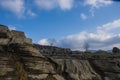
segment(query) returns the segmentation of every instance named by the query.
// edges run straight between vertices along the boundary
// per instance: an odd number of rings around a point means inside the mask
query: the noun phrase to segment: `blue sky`
[[[108,49],[112,49],[112,47],[116,46],[120,48],[120,2],[116,2],[105,0],[31,0],[33,1],[27,0],[0,0],[0,24],[7,25],[11,29],[17,30],[24,31],[27,37],[32,38],[32,39],[34,43],[38,43],[44,45],[49,45],[51,39],[55,39],[54,45],[57,46],[68,48],[70,48],[74,50],[82,50],[83,48],[84,43],[89,43],[90,47],[90,49],[102,49],[106,50]]]

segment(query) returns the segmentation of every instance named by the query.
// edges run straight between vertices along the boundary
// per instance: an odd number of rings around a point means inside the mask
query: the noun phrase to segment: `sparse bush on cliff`
[[[16,74],[20,79],[21,80],[27,80],[27,74],[24,69],[21,63],[17,61],[16,63],[15,61],[16,70],[15,74],[16,72]]]
[[[27,78],[27,74],[24,68],[22,63],[21,63],[19,59],[16,58],[18,58],[15,54],[9,53],[7,53],[7,56],[10,60],[12,64],[14,64],[15,71],[15,75],[20,79],[18,80],[29,80]]]
[[[112,49],[113,54],[117,54],[120,53],[120,52],[119,48],[115,47],[113,47],[113,51]]]

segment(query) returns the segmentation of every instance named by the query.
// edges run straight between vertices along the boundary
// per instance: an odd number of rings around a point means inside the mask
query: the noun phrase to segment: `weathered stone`
[[[14,43],[15,45],[15,43],[24,44],[24,43],[27,44],[32,44],[32,40],[29,38],[17,37],[13,37],[11,41],[10,40],[10,44]]]
[[[9,30],[8,27],[4,26],[5,25],[0,25],[0,32],[3,32],[4,33],[8,31]]]
[[[37,79],[41,80],[46,78],[48,75],[49,74],[42,74],[40,75],[29,75],[28,77],[33,79]]]
[[[30,38],[26,38],[24,32],[12,30],[11,33],[12,35],[12,39],[10,43],[18,43],[22,44],[27,43],[28,44],[32,44],[32,40]]]
[[[11,33],[13,37],[20,38],[25,38],[25,36],[24,32],[12,30]]]
[[[63,72],[70,74],[68,75],[70,79],[71,78],[77,80],[93,80],[91,79],[95,77],[98,79],[96,80],[101,80],[101,76],[100,78],[99,74],[96,73],[87,60],[71,60],[67,59],[69,60],[65,59],[66,60],[58,59],[53,60],[59,64],[59,65],[63,66]],[[66,78],[69,80],[68,77]],[[64,77],[66,77],[65,75]]]
[[[65,80],[64,77],[57,74],[52,76],[54,77],[58,80]]]
[[[1,52],[3,53],[0,52],[0,80],[17,80],[14,72],[15,72],[15,68],[14,64],[10,61],[9,56],[7,55],[7,51],[3,51],[6,52],[6,53]]]
[[[61,48],[53,46],[43,46],[33,45],[31,39],[25,37],[24,32],[16,31],[9,31],[9,30],[6,26],[0,25],[0,80],[120,80],[120,60],[119,55],[115,55],[119,58],[115,58],[110,60],[104,60],[106,59],[100,60],[82,60],[79,58],[72,58],[71,55],[80,52],[73,52],[69,49]],[[54,54],[56,57],[55,59],[53,56]],[[76,57],[83,56],[81,55],[80,55]]]
[[[6,65],[1,66],[0,64],[1,68],[2,67],[0,70],[0,76],[4,76],[5,75],[9,72],[11,72],[15,70],[13,68],[9,68],[5,67]]]
[[[0,25],[0,38],[10,38],[11,36],[11,34],[8,28],[9,27],[3,26],[5,25]]]
[[[24,42],[28,44],[32,44],[32,39],[28,38],[26,38],[25,37]]]
[[[10,44],[15,43],[23,44],[24,42],[24,38],[22,36],[21,38],[19,37],[15,38],[17,37],[13,37],[11,41],[10,40]]]
[[[41,55],[38,49],[35,49],[37,48],[32,45],[26,44],[23,45],[18,45],[17,48],[18,48],[16,52],[18,51],[19,52],[28,53],[32,55],[32,56],[43,57],[42,54]]]
[[[8,45],[8,44],[10,40],[11,39],[4,38],[0,38],[0,45]]]
[[[109,79],[112,80],[119,80],[120,78],[120,59],[115,59],[113,60],[96,60],[90,61],[90,63],[95,71],[97,71],[100,76],[104,76],[108,79],[105,80]]]

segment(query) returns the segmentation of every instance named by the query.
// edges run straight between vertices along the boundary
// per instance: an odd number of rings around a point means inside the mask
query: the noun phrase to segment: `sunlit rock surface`
[[[11,31],[5,26],[4,25],[0,25],[0,80],[120,80],[120,60],[118,56],[118,58],[110,59],[86,59],[82,52],[79,56],[77,56],[76,58],[73,54],[74,52],[69,49],[61,48],[50,46],[45,46],[37,45],[32,43],[32,39],[27,38],[24,33],[25,32],[17,31]],[[81,56],[85,58],[79,58],[80,55]]]

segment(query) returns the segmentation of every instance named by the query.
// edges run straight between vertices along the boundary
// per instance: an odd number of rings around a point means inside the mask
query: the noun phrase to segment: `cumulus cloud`
[[[39,41],[38,44],[45,45],[50,45],[49,42],[49,40],[47,39],[43,39]]]
[[[45,45],[49,45],[54,46],[52,45],[57,46],[57,43],[55,39],[43,39],[39,41],[38,44]]]
[[[65,10],[69,10],[76,6],[77,5],[79,5],[77,4],[82,5],[80,4],[79,3],[81,2],[77,0],[33,0],[31,1],[27,0],[29,1],[23,0],[0,0],[0,7],[5,8],[3,9],[8,10],[12,12],[18,16],[19,17],[26,15],[33,16],[31,17],[38,15],[32,11],[33,6],[35,8],[39,8],[45,10],[50,10],[58,8],[65,11]],[[106,0],[84,0],[84,2],[82,4],[83,4],[87,6],[87,5],[91,7],[90,10],[90,11],[94,17],[94,9],[109,5],[113,3],[111,0],[110,1]],[[84,19],[86,18],[85,15],[81,14],[81,15],[83,18]]]
[[[120,28],[120,19],[116,20],[112,22],[106,24],[96,28],[99,30],[104,31],[108,31],[113,29]]]
[[[120,30],[120,24],[117,23],[120,23],[120,19],[119,19],[117,20],[116,20],[112,22],[107,23],[101,26],[99,26],[97,27],[95,32],[88,32],[84,31],[77,34],[70,35],[62,39],[57,41],[57,46],[68,48],[70,48],[74,50],[83,50],[83,48],[84,42],[85,42],[89,43],[90,47],[90,49],[102,49],[106,50],[111,49],[115,46],[120,47],[120,33],[116,34],[113,32],[111,32],[111,30],[119,28]],[[43,45],[45,45],[43,44],[48,42],[47,41],[47,39],[40,40],[41,43],[38,43]],[[47,42],[43,42],[45,41],[46,41]],[[46,45],[48,44],[46,44],[45,44]]]
[[[80,14],[81,19],[83,19],[83,20],[87,19],[87,16],[83,13]]]
[[[50,10],[58,7],[63,10],[70,10],[73,6],[73,4],[74,0],[35,0],[35,4],[41,9],[43,9]]]
[[[74,1],[75,0],[36,0],[32,1],[18,0],[0,0],[0,7],[5,8],[3,9],[8,10],[20,17],[24,15],[25,14],[29,15],[30,16],[36,16],[36,14],[32,11],[31,10],[31,6],[30,4],[32,3],[34,3],[34,4],[32,4],[32,7],[35,3],[35,5],[37,5],[40,9],[51,10],[55,8],[60,8],[62,10],[69,10],[73,7]],[[37,8],[35,6],[34,7]]]
[[[35,3],[39,8],[48,10],[53,9],[56,5],[56,0],[35,0]]]
[[[57,0],[60,8],[63,10],[70,10],[73,6],[74,0]]]
[[[24,4],[24,0],[0,0],[0,6],[6,9],[7,10],[8,10],[14,13],[19,16],[22,16],[23,12],[24,14],[25,9]]]

